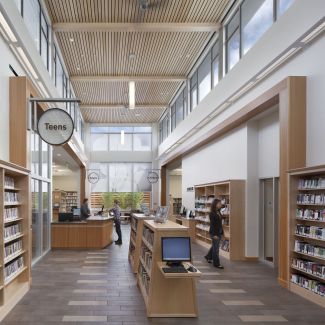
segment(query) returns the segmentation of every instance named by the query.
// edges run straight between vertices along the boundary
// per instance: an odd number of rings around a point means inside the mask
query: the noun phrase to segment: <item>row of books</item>
[[[18,209],[19,208],[5,208],[4,211],[4,220],[6,221],[15,219],[19,218]]]
[[[221,242],[220,248],[224,251],[229,252],[230,248],[230,245],[229,240],[226,239],[222,241]]]
[[[5,181],[4,186],[10,188],[15,188],[15,183],[14,178],[13,178],[9,176],[5,176]]]
[[[131,228],[133,228],[136,232],[138,220],[136,218],[132,217],[131,220]]]
[[[325,204],[325,194],[309,194],[303,193],[305,194],[298,194],[297,197],[297,203],[300,204],[316,204],[321,205]]]
[[[315,262],[309,261],[304,260],[300,259],[293,258],[292,261],[292,266],[306,272],[322,278],[325,279],[325,265],[321,265]]]
[[[298,185],[300,189],[310,189],[325,188],[325,178],[318,177],[320,178],[304,179],[300,179],[299,181],[299,185]]]
[[[8,238],[13,237],[21,233],[22,231],[22,227],[20,223],[16,224],[13,224],[15,225],[9,226],[4,228],[4,238],[6,239],[10,239]]]
[[[296,211],[296,217],[299,218],[307,220],[314,220],[325,221],[325,209],[320,210],[310,209],[306,209],[298,208]]]
[[[222,225],[227,226],[229,226],[230,222],[229,224],[229,218],[223,218],[222,221]]]
[[[140,262],[139,271],[139,276],[142,284],[148,296],[149,293],[150,279],[150,277],[147,273],[145,269]]]
[[[143,236],[148,243],[153,246],[154,240],[154,234],[149,228],[145,227],[144,226],[143,232]]]
[[[199,224],[198,225],[197,223],[196,228],[206,231],[209,231],[209,227],[210,229],[209,225]]]
[[[9,245],[5,246],[5,258],[9,257],[9,256],[14,254],[22,250],[23,245],[22,240],[19,240]]]
[[[198,207],[194,209],[196,210],[194,211],[199,212],[210,212],[210,208],[202,207]]]
[[[295,252],[302,253],[312,256],[323,258],[325,258],[325,249],[324,247],[316,246],[313,245],[308,243],[297,241],[299,240],[295,240],[295,243],[294,248]]]
[[[14,275],[16,273],[21,269],[24,267],[24,261],[23,256],[21,256],[15,260],[11,263],[6,266],[5,269],[5,278],[7,279]]]
[[[324,297],[325,295],[325,284],[323,284],[319,282],[305,277],[297,274],[292,274],[291,277],[291,281],[296,284],[302,287],[320,295]]]
[[[210,222],[210,218],[208,217],[200,216],[196,216],[195,219],[196,220],[209,223]]]
[[[132,228],[131,230],[131,234],[130,235],[134,242],[136,242],[136,234],[134,230]]]
[[[19,202],[19,197],[18,193],[12,192],[5,192],[5,196],[4,201],[7,202],[14,203]]]
[[[151,273],[152,261],[152,254],[148,249],[148,248],[143,245],[142,244],[141,251],[141,256],[146,267],[149,272],[150,273]]]
[[[314,226],[305,225],[297,224],[296,227],[296,234],[301,235],[308,237],[313,238],[324,240],[325,240],[325,228],[318,227]]]

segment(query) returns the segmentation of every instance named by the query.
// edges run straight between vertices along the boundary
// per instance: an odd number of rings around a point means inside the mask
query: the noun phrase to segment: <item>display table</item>
[[[113,217],[106,215],[102,216],[92,216],[84,221],[62,222],[52,222],[51,227],[51,248],[54,249],[75,248],[73,249],[80,248],[85,249],[89,248],[102,249],[112,243],[113,231]]]

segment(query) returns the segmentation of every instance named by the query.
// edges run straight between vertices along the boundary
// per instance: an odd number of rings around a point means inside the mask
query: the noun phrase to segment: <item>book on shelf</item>
[[[140,279],[141,283],[145,290],[147,295],[149,294],[150,278],[150,277],[140,262],[139,267],[139,271]]]
[[[301,204],[320,205],[324,205],[325,203],[325,194],[316,194],[304,193],[300,193],[302,194],[297,194],[297,204]]]
[[[153,246],[154,240],[154,234],[149,228],[145,227],[143,229],[143,236],[146,241],[151,245]]]
[[[325,188],[325,178],[319,177],[318,178],[314,178],[304,179],[303,178],[299,179],[299,189],[314,189]]]
[[[147,250],[149,249],[143,245],[141,247],[141,256],[145,265],[146,269],[150,272],[149,273],[151,272],[152,262],[152,255],[151,251]]]
[[[307,237],[316,239],[325,240],[325,228],[324,228],[313,226],[298,224],[297,223],[295,233],[298,235],[306,236]]]
[[[11,238],[11,237],[15,237],[16,235],[21,234],[22,230],[22,227],[20,223],[9,226],[8,226],[4,228],[4,238],[5,240]]]
[[[19,197],[18,193],[12,192],[6,192],[4,193],[5,195],[4,199],[5,203],[15,203],[19,202]]]
[[[319,281],[313,280],[301,275],[293,273],[292,275],[291,273],[291,282],[300,286],[315,293],[321,295],[323,298],[325,295],[325,284],[320,283]]]
[[[5,208],[4,211],[4,221],[7,221],[19,218],[18,212],[18,208]]]
[[[139,221],[135,218],[131,218],[131,229],[135,229],[133,230],[136,231],[138,222]]]
[[[22,250],[23,246],[22,240],[19,240],[9,245],[5,246],[5,258],[7,258],[13,255]]]
[[[325,221],[325,209],[317,210],[318,209],[313,209],[297,208],[296,211],[296,217],[299,219],[308,220],[321,221]]]
[[[306,272],[318,277],[325,279],[325,265],[323,265],[319,264],[319,263],[301,259],[293,258],[292,261],[292,267],[294,267],[301,270],[302,271]]]
[[[23,256],[20,256],[11,263],[6,266],[5,267],[5,278],[8,279],[16,273],[21,269],[24,267],[24,261]]]
[[[295,252],[300,253],[306,254],[312,256],[321,258],[325,259],[325,247],[316,246],[309,243],[303,242],[296,240],[295,239],[294,250]]]
[[[9,176],[5,176],[4,186],[8,188],[10,188],[14,189],[15,187],[15,183],[14,178]]]

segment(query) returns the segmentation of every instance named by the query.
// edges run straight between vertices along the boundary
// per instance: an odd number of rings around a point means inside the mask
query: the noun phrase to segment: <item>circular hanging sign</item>
[[[39,134],[43,141],[51,145],[61,145],[69,141],[72,136],[74,129],[74,123],[71,117],[65,110],[57,108],[52,108],[45,111],[41,116],[38,121],[38,125],[37,126]]]
[[[88,179],[89,183],[94,184],[96,184],[99,180],[99,174],[95,172],[90,172],[88,175]]]
[[[157,172],[154,172],[152,171],[148,173],[147,178],[148,182],[151,183],[157,183],[159,179],[159,176]]]

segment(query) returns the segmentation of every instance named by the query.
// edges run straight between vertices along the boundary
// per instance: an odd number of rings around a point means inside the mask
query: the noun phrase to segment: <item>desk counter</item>
[[[109,216],[90,216],[86,221],[63,222],[52,222],[51,227],[51,245],[52,249],[66,249],[64,248],[77,249],[79,248],[84,249],[101,249],[112,243],[113,231],[113,218]]]

